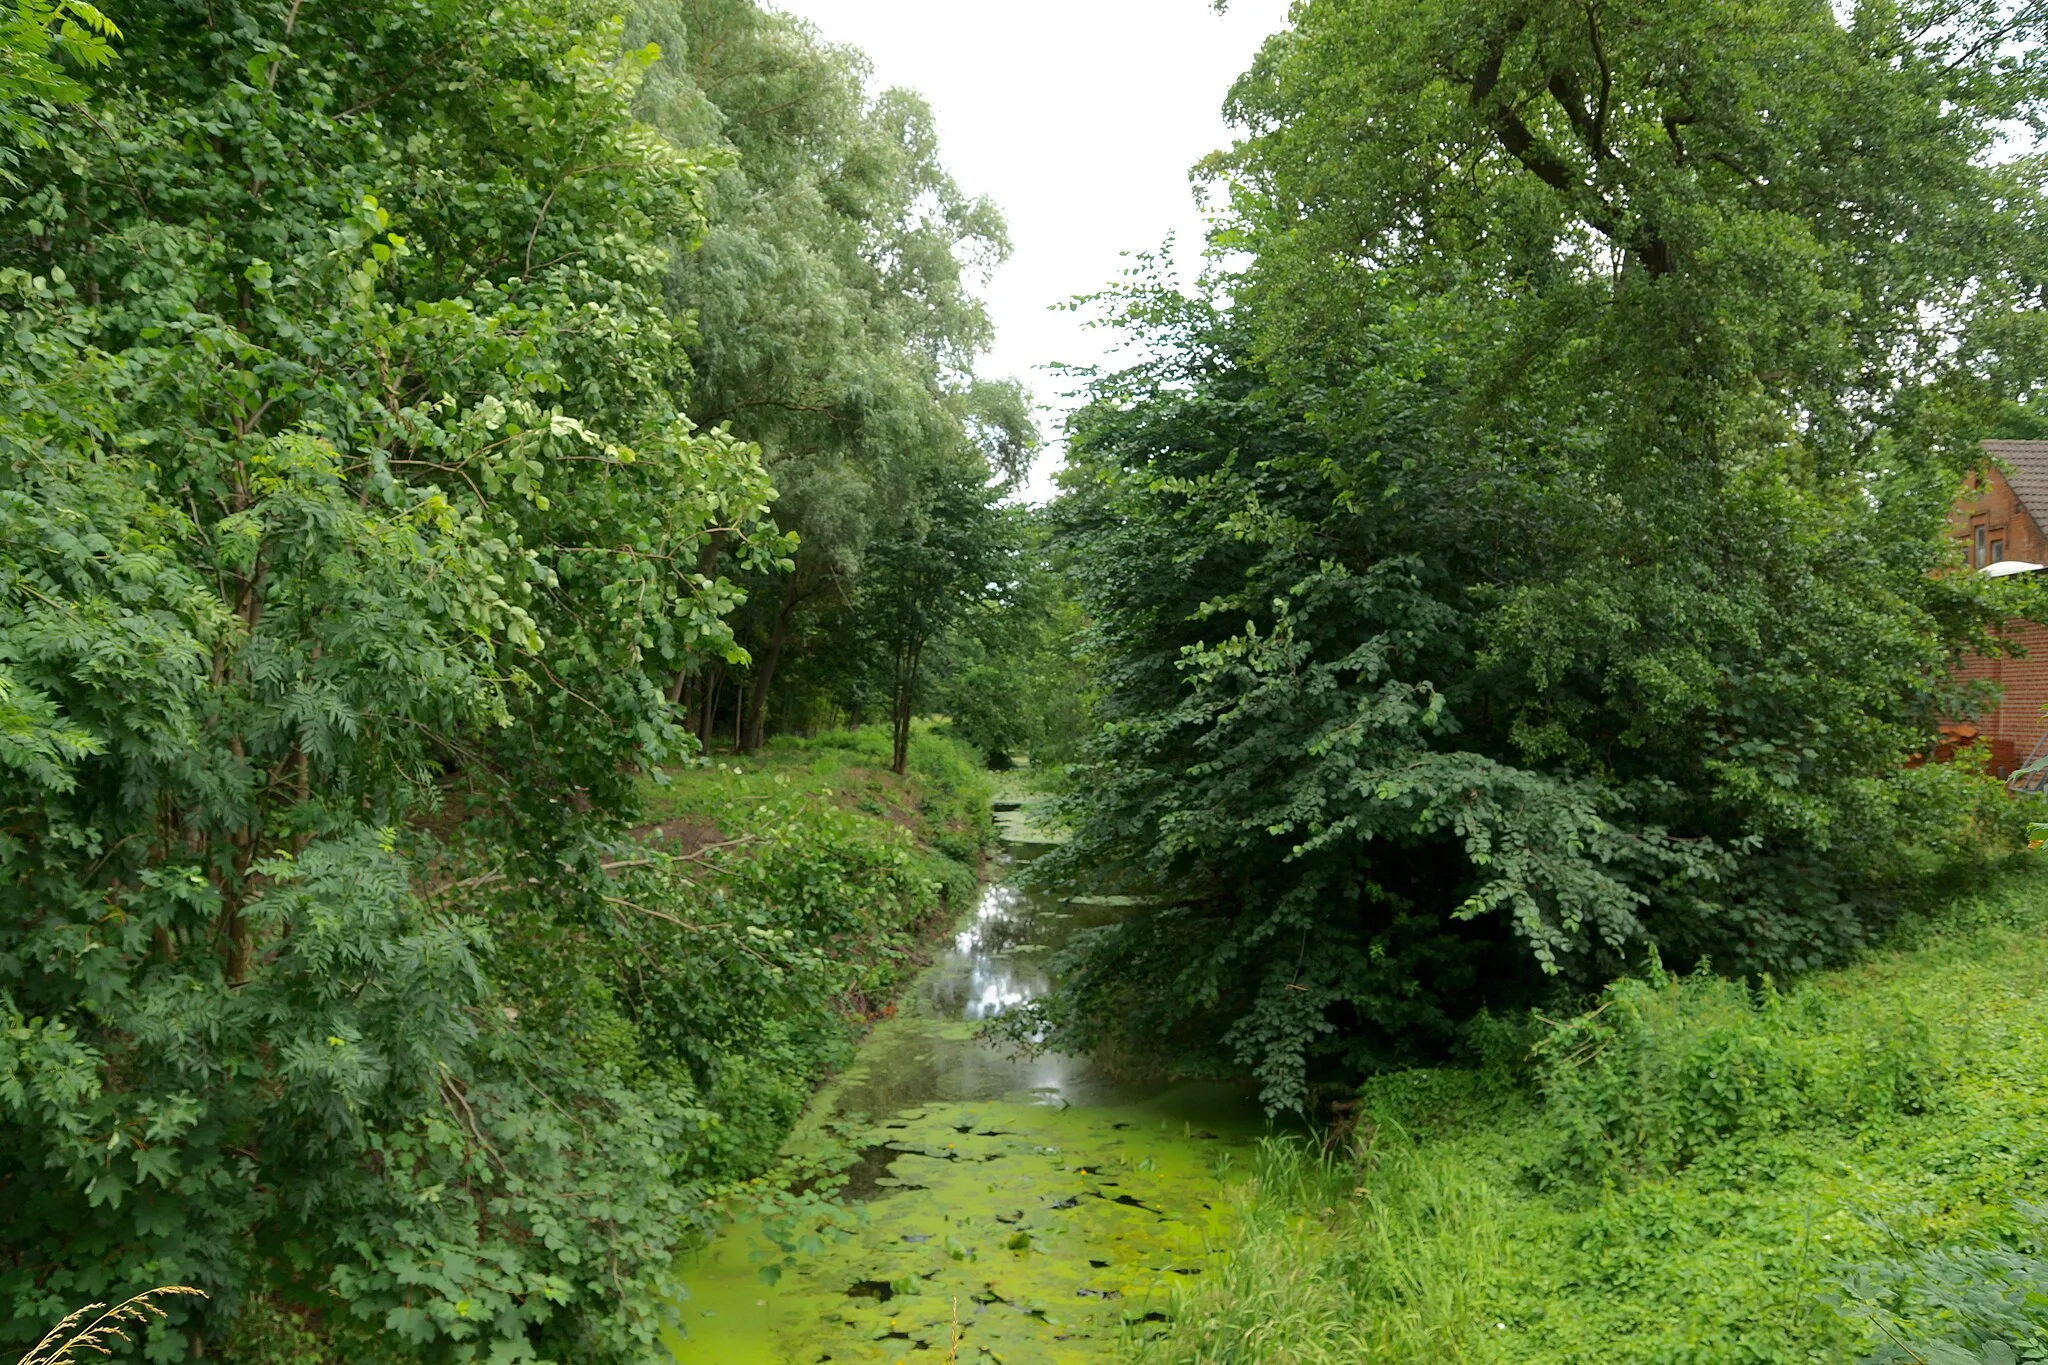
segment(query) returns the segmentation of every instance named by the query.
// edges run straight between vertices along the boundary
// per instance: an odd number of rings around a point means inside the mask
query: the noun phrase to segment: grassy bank
[[[989,814],[994,782],[972,746],[921,724],[912,737],[906,775],[891,772],[889,734],[879,727],[832,732],[811,738],[783,737],[770,740],[759,753],[747,756],[715,755],[702,766],[671,771],[644,785],[642,805],[649,823],[640,833],[655,842],[689,843],[762,833],[764,825],[821,819],[848,832],[860,831],[904,850],[908,863],[950,898],[974,890],[982,859],[994,836]]]
[[[2048,871],[2030,867],[1853,968],[1758,992],[1701,974],[1617,984],[1580,1017],[1499,1030],[1490,1066],[1389,1074],[1364,1089],[1355,1130],[1336,1156],[1273,1145],[1238,1196],[1243,1224],[1226,1272],[1187,1294],[1169,1334],[1134,1349],[1144,1362],[1737,1362],[1914,1361],[1946,1365],[2048,1361],[2048,978]]]
[[[706,764],[665,773],[642,792],[645,825],[635,832],[635,846],[682,894],[685,916],[716,948],[709,953],[692,941],[694,963],[668,959],[659,966],[671,1000],[690,999],[668,1017],[691,1022],[674,1040],[718,1119],[701,1173],[712,1181],[750,1177],[768,1164],[821,1078],[845,1063],[866,1027],[923,961],[925,944],[976,896],[982,856],[993,837],[988,782],[971,747],[925,731],[914,736],[906,775],[890,772],[887,731],[870,729],[772,741],[754,756],[715,756]]]

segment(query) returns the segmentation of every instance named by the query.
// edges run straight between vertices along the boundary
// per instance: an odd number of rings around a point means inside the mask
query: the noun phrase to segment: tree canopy
[[[1950,683],[1952,661],[1997,615],[1983,588],[1950,569],[1942,522],[1978,435],[2038,387],[2037,164],[2008,141],[2044,115],[2038,6],[1723,0],[1678,7],[1599,0],[1419,4],[1309,0],[1230,95],[1242,139],[1203,168],[1227,207],[1211,277],[1193,296],[1141,274],[1107,302],[1150,357],[1095,384],[1057,514],[1097,636],[1107,727],[1072,809],[1080,834],[1054,865],[1082,880],[1103,870],[1158,906],[1098,940],[1038,1022],[1067,1045],[1134,1044],[1188,1061],[1253,1067],[1273,1105],[1301,1105],[1311,1079],[1443,1053],[1475,1010],[1523,1005],[1566,983],[1598,983],[1651,949],[1738,973],[1796,969],[1832,960],[1880,930],[1964,827],[1975,801],[1965,774],[1907,765],[1968,702]]]
[[[974,288],[1009,254],[1007,231],[992,204],[964,193],[941,164],[931,110],[910,91],[871,89],[864,56],[827,43],[800,21],[736,0],[667,0],[644,4],[636,23],[686,59],[657,66],[639,101],[644,117],[685,141],[729,148],[731,162],[708,186],[713,218],[700,247],[674,256],[667,287],[674,304],[693,318],[691,416],[758,443],[778,492],[776,522],[797,534],[793,571],[743,579],[751,591],[734,624],[750,654],[741,662],[707,655],[676,682],[701,735],[734,734],[745,751],[760,746],[777,698],[786,718],[802,722],[827,709],[850,714],[892,706],[894,667],[868,655],[860,627],[866,592],[904,592],[870,551],[880,537],[898,545],[918,536],[923,502],[959,477],[1006,486],[1022,476],[1035,441],[1027,399],[1014,383],[981,378],[974,366],[994,334]]]
[[[688,684],[745,665],[777,602],[849,590],[876,530],[941,496],[983,519],[1028,442],[1019,394],[972,374],[989,329],[972,286],[1003,243],[994,209],[951,188],[926,110],[910,95],[870,92],[861,59],[750,3],[649,5],[627,23],[585,0],[518,0],[506,5],[170,0],[108,18],[78,0],[14,0],[0,20],[0,886],[0,1340],[28,1339],[84,1300],[170,1281],[203,1287],[149,1334],[149,1357],[537,1360],[641,1360],[674,1307],[670,1263],[706,1217],[706,1189],[758,1169],[845,1033],[839,992],[892,922],[930,913],[935,886],[896,850],[866,850],[828,821],[786,838],[779,872],[708,883],[619,850],[650,776],[699,752]],[[233,1333],[252,1319],[285,1334],[271,1346]]]

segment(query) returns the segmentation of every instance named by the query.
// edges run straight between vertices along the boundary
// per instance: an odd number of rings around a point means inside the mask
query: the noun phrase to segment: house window
[[[1984,525],[1980,524],[1974,528],[1974,547],[1973,568],[1984,568],[1990,561],[1986,558],[1987,550],[1987,529]]]
[[[2001,563],[2005,558],[2005,542],[2002,538],[1991,540],[1989,548],[1989,563]]]

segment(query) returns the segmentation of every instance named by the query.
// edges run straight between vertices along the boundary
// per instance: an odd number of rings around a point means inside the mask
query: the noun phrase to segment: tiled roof
[[[2001,465],[2015,494],[2024,508],[2038,525],[2048,529],[2048,441],[2028,440],[1985,440],[1982,445]]]

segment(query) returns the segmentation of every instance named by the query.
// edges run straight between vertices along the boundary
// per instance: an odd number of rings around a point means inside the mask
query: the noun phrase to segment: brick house
[[[1951,533],[1974,570],[2009,560],[2048,565],[2048,538],[2042,527],[2048,520],[2048,441],[1983,441],[1990,459],[1969,477],[1950,514]],[[2003,777],[2038,754],[2048,727],[2048,627],[2016,617],[2004,626],[2005,635],[2024,648],[2027,658],[1970,658],[1961,672],[1965,678],[1999,683],[2003,695],[1999,706],[1974,725],[1944,725],[1944,747],[1981,738],[1990,743],[1994,771]]]

